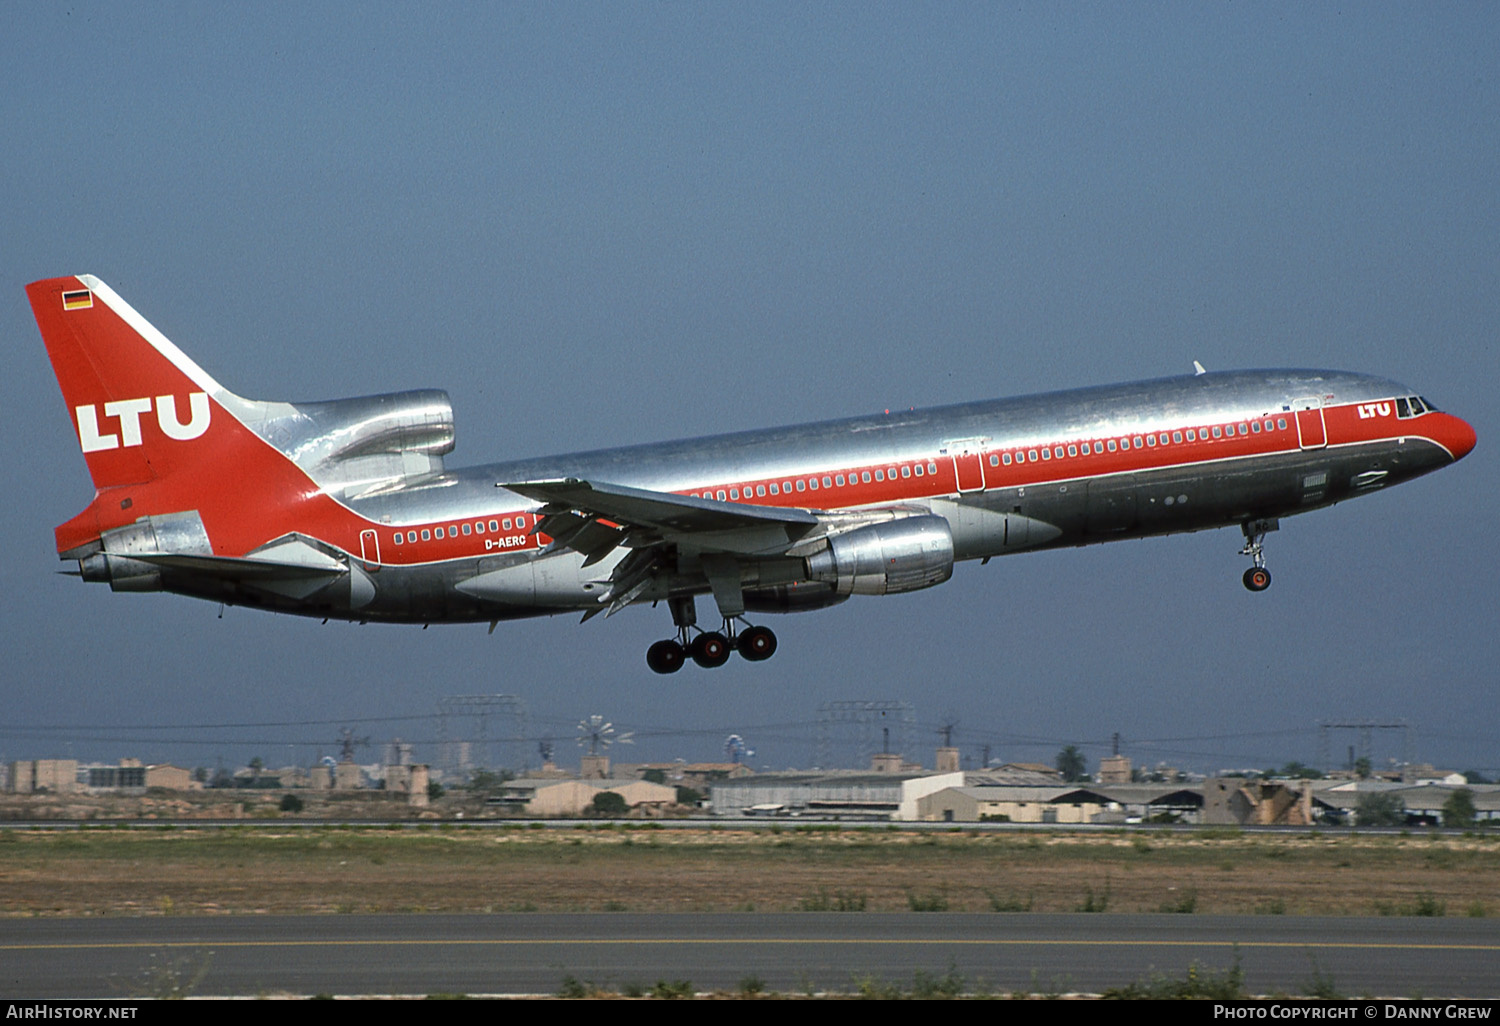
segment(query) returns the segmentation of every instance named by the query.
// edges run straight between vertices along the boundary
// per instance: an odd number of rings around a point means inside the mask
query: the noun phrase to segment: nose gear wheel
[[[1278,520],[1266,520],[1250,521],[1242,524],[1242,532],[1247,540],[1239,555],[1252,557],[1254,565],[1243,573],[1242,580],[1245,588],[1253,592],[1262,592],[1270,586],[1271,576],[1266,567],[1266,562],[1263,551],[1263,545],[1266,534],[1279,528]]]

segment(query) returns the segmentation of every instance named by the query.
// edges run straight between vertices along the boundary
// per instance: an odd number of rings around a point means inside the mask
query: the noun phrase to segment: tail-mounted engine
[[[954,548],[951,530],[947,520],[937,515],[919,515],[859,528],[829,537],[827,547],[807,557],[808,577],[832,585],[834,593],[841,596],[852,594],[881,595],[919,590],[945,582],[953,575]]]
[[[161,566],[130,557],[135,554],[158,555],[165,553],[180,554],[212,554],[212,548],[201,518],[195,510],[181,513],[145,517],[132,524],[106,531],[100,536],[99,549],[78,558],[81,574],[84,581],[109,583],[113,591],[141,592],[162,590]]]
[[[275,415],[251,426],[265,439],[293,460],[328,492],[351,498],[397,484],[410,478],[443,471],[443,456],[453,451],[455,440],[454,416],[448,395],[440,390],[415,390],[405,392],[318,402],[275,405]]]

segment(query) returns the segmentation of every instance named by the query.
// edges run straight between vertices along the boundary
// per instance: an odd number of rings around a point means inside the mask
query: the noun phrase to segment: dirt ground
[[[661,828],[651,823],[604,823],[578,828],[440,824],[411,827],[301,826],[254,821],[227,829],[173,825],[46,830],[0,829],[0,915],[303,913],[406,911],[852,911],[1142,912],[1370,915],[1500,915],[1500,836],[1421,832],[1400,836],[1336,832],[1258,833],[1214,828],[1179,830],[986,832],[957,829],[934,833],[867,827]]]

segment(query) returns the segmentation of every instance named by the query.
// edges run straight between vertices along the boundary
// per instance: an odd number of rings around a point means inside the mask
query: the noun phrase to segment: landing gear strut
[[[676,637],[658,641],[648,648],[646,659],[649,668],[659,674],[674,673],[681,669],[689,656],[697,665],[707,668],[716,668],[724,665],[735,650],[748,661],[757,662],[770,658],[777,649],[777,638],[770,629],[762,626],[746,625],[743,630],[736,631],[737,617],[725,618],[722,631],[703,631],[696,626],[696,611],[693,596],[668,599],[677,633]]]
[[[1241,527],[1247,542],[1239,554],[1252,557],[1254,565],[1243,573],[1242,580],[1245,588],[1253,592],[1262,592],[1270,586],[1271,576],[1265,565],[1266,561],[1263,552],[1263,544],[1266,534],[1279,528],[1279,522],[1274,519],[1245,522]]]

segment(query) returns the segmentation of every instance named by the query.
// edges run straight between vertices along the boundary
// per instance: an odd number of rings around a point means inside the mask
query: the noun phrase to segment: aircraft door
[[[361,530],[360,538],[361,556],[366,571],[377,572],[379,568],[379,548],[377,532],[372,529]]]
[[[1308,397],[1294,401],[1293,408],[1297,424],[1300,447],[1305,450],[1327,447],[1326,426],[1321,398],[1317,397]]]
[[[964,451],[952,457],[955,469],[955,475],[959,492],[970,492],[983,489],[985,485],[981,457],[978,452]]]
[[[987,438],[970,438],[949,440],[945,442],[940,452],[949,456],[953,463],[956,490],[961,493],[978,491],[985,488],[985,477],[982,462],[982,450]]]

